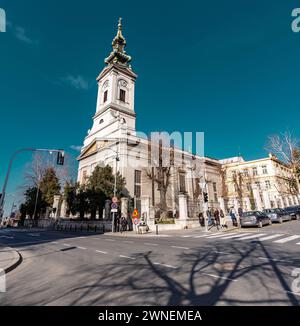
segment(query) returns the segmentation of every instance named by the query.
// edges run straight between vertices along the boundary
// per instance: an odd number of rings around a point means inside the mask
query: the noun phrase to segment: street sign
[[[138,218],[134,218],[133,221],[134,224],[137,225],[139,224],[139,219]]]
[[[112,209],[117,209],[118,208],[118,204],[116,203],[112,203],[111,206]]]
[[[112,213],[117,213],[118,211],[118,209],[114,208],[112,209],[111,210]]]
[[[132,218],[134,219],[135,218],[139,219],[139,215],[140,217],[139,212],[137,209],[134,209],[133,213],[132,214]]]
[[[113,197],[112,199],[112,203],[117,203],[118,202],[118,198],[117,197]]]

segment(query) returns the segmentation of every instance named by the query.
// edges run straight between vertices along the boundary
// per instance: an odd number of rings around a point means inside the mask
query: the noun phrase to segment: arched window
[[[104,121],[102,118],[99,122],[99,124],[102,124]]]
[[[127,102],[128,94],[128,84],[124,79],[120,79],[118,82],[118,90],[117,95],[119,100],[123,102]]]

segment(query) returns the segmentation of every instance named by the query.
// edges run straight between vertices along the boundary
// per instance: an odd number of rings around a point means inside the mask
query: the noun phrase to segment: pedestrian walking
[[[220,224],[220,213],[218,209],[217,208],[214,212],[214,217],[217,228],[219,228]]]
[[[202,227],[206,225],[205,224],[204,217],[202,212],[200,212],[198,216],[199,220],[200,227],[201,225]]]
[[[126,231],[127,229],[127,221],[125,217],[123,215],[121,218],[121,227],[120,229],[121,233]]]
[[[227,228],[226,218],[223,210],[221,208],[220,211],[220,220],[221,228]]]
[[[238,226],[237,222],[236,213],[234,207],[232,206],[230,210],[230,215],[232,222],[233,226],[236,226],[234,227]]]

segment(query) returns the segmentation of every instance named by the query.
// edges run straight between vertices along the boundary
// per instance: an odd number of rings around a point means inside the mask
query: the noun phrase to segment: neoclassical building
[[[220,164],[217,160],[197,155],[171,144],[172,139],[166,144],[162,139],[163,145],[158,142],[154,142],[146,136],[141,136],[136,130],[136,115],[134,102],[135,86],[137,77],[130,64],[131,58],[125,51],[126,41],[122,33],[122,24],[120,18],[117,34],[112,42],[112,51],[105,61],[105,66],[97,78],[98,86],[97,104],[92,126],[84,140],[83,146],[79,158],[78,181],[83,185],[96,166],[100,164],[105,165],[110,164],[115,171],[119,171],[126,180],[126,188],[129,196],[135,198],[136,205],[143,213],[144,205],[149,206],[152,212],[160,205],[162,193],[156,178],[165,178],[164,182],[168,184],[165,194],[167,210],[179,216],[179,198],[186,201],[186,213],[191,217],[196,217],[201,209],[202,201],[201,190],[199,185],[201,174],[205,170],[209,195],[209,206],[219,208],[219,196],[221,192]],[[159,151],[159,147],[173,161],[166,166],[161,176],[157,157],[157,163],[150,153]],[[148,207],[146,211],[150,214]]]

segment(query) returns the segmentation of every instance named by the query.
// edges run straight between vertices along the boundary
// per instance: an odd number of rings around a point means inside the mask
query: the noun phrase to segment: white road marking
[[[131,241],[127,240],[129,241],[125,240],[121,242],[128,243],[133,243],[133,241]]]
[[[241,237],[246,236],[250,235],[249,234],[249,232],[247,233],[242,233],[229,236],[226,236],[222,238],[222,240],[225,239],[232,239]]]
[[[207,237],[209,239],[214,238],[225,237],[231,235],[236,235],[236,232],[230,232],[232,233],[223,234],[225,233],[221,234],[215,235]]]
[[[82,250],[86,250],[88,248],[77,246],[77,248]]]
[[[62,243],[63,247],[64,246],[70,247],[71,245],[66,243]]]
[[[263,257],[258,257],[258,259],[266,260],[278,262],[284,262],[293,263],[293,261],[283,260],[279,259],[275,259]]]
[[[216,275],[212,274],[211,274],[200,272],[201,274],[213,277],[213,278],[217,278],[224,279],[236,282],[238,280],[234,279],[229,278]]]
[[[277,243],[284,243],[300,238],[300,235],[291,235],[293,236],[289,236],[289,237],[274,241],[272,242]]]
[[[144,243],[144,245],[154,246],[158,246],[158,244],[152,243]]]
[[[117,240],[111,239],[104,239],[105,241],[109,241],[113,242]]]
[[[259,241],[263,241],[272,239],[282,236],[284,236],[284,234],[274,234],[272,235],[260,238],[259,237]]]
[[[186,247],[176,246],[171,246],[172,248],[181,249],[188,250],[191,248]]]
[[[104,254],[107,254],[107,252],[98,250],[95,250],[96,252]]]
[[[158,265],[170,268],[177,269],[177,267],[170,265],[160,263],[156,262],[152,263],[155,265]]]
[[[214,235],[218,235],[221,233],[217,232],[219,233],[209,233],[202,235],[194,236],[194,238],[198,238],[209,237]]]
[[[121,255],[118,257],[129,259],[134,260],[135,258],[123,255]]]
[[[260,233],[260,235],[258,232],[258,234],[247,236],[235,239],[238,240],[246,240],[256,238],[267,234],[263,233]]]
[[[58,244],[59,243],[55,241],[51,242],[54,244]]]
[[[85,239],[87,237],[83,236],[79,236],[81,237],[77,237],[77,239]]]

